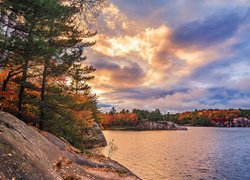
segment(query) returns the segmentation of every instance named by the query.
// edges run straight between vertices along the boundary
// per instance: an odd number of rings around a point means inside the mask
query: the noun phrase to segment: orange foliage
[[[17,107],[15,106],[17,98],[18,86],[14,83],[10,83],[8,84],[9,88],[8,87],[6,91],[1,91],[0,89],[0,108],[1,110],[5,110],[9,112],[13,112],[13,113],[17,112]],[[1,69],[0,72],[0,86],[2,89],[3,82],[6,78],[8,74],[8,71],[3,69]]]
[[[72,115],[73,114],[75,118],[74,119],[76,123],[79,127],[84,128],[82,129],[92,127],[93,123],[94,123],[94,119],[93,116],[92,111],[88,110],[84,110],[80,111],[72,111]]]
[[[8,74],[8,71],[4,69],[0,69],[0,82],[2,86],[2,83],[6,78]]]
[[[227,121],[240,116],[240,110],[233,109],[231,110],[203,110],[191,112],[186,112],[178,114],[179,120],[180,121],[182,121],[186,119],[191,119],[193,115],[195,115],[205,117],[209,119],[212,125],[216,124],[217,123],[222,123],[222,124]]]
[[[117,113],[113,114],[100,114],[99,117],[101,120],[101,125],[104,126],[111,126],[128,125],[133,125],[137,123],[138,117],[136,113]]]

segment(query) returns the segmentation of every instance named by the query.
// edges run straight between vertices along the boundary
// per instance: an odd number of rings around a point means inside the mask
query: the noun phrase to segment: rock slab
[[[10,114],[0,111],[0,179],[29,179],[27,180],[42,179],[50,180],[59,179],[140,179],[125,167],[112,160],[102,157],[89,157],[80,153],[80,151],[61,139],[47,132],[41,132],[35,128],[27,125]]]
[[[180,126],[175,123],[167,121],[146,121],[139,123],[139,125],[135,128],[140,131],[147,130],[189,130],[186,127]]]

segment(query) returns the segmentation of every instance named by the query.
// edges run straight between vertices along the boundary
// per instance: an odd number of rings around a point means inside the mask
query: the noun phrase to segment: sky
[[[117,110],[135,108],[151,110],[159,109],[163,112],[180,112],[198,109],[209,109],[250,108],[250,0],[111,0],[110,6],[104,9],[97,21],[95,27],[98,31],[96,38],[98,44],[87,50],[88,62],[96,68],[95,77],[92,83],[93,88],[99,98],[99,105],[103,111],[107,111],[114,106]]]

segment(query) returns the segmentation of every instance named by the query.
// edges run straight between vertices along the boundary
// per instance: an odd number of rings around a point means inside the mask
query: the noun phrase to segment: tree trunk
[[[39,129],[42,130],[44,127],[44,121],[45,121],[44,117],[45,105],[45,101],[44,103],[45,99],[46,86],[47,72],[47,71],[49,60],[46,60],[44,66],[42,81],[41,93],[40,98],[41,98],[40,111],[39,125]]]
[[[7,86],[10,80],[10,76],[11,78],[10,73],[8,73],[8,75],[4,81],[3,82],[2,91],[6,92],[5,91],[7,90]]]
[[[8,74],[8,75],[4,81],[3,80],[2,90],[4,93],[7,89],[7,86],[12,76],[10,71]]]
[[[19,91],[18,100],[18,117],[21,121],[23,118],[23,106],[22,108],[24,96],[25,90],[25,85],[27,78],[27,76],[29,61],[27,56],[24,60],[23,67],[22,66],[23,71],[20,87]]]
[[[32,39],[32,35],[33,29],[35,25],[35,23],[37,22],[33,21],[29,29],[28,36],[28,40],[25,46],[24,54],[23,59],[22,72],[22,77],[19,91],[18,100],[18,113],[17,117],[21,120],[23,120],[23,103],[25,91],[25,89],[27,78],[28,69],[30,57],[29,53],[29,49],[30,43]]]

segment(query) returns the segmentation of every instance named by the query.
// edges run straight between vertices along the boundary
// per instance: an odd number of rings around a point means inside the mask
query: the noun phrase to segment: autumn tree
[[[19,1],[3,0],[2,5],[1,13],[4,17],[1,22],[6,26],[6,29],[11,29],[7,33],[7,38],[1,43],[2,51],[2,64],[6,66],[10,61],[10,54],[13,54],[15,63],[20,64],[21,68],[21,77],[19,83],[20,85],[18,97],[18,116],[21,120],[23,117],[23,108],[25,93],[25,89],[33,86],[28,81],[28,74],[29,66],[32,61],[38,61],[45,53],[46,55],[49,50],[48,42],[44,35],[45,32],[43,26],[49,17],[53,17],[53,12],[57,9],[56,5],[58,4],[56,0],[52,1],[46,0],[33,1],[29,0],[25,1]],[[7,19],[7,25],[4,20],[4,19]],[[3,87],[4,90],[4,84]]]
[[[98,108],[96,95],[92,91],[87,82],[95,77],[91,74],[95,69],[91,66],[85,66],[81,64],[86,58],[84,54],[84,49],[95,44],[95,41],[87,41],[85,40],[95,35],[97,31],[92,31],[85,26],[92,23],[100,11],[106,4],[106,0],[40,0],[34,1],[30,0],[24,1],[4,0],[0,2],[0,56],[1,92],[6,91],[10,81],[15,83],[16,89],[11,87],[16,96],[10,100],[14,103],[8,106],[18,107],[17,114],[20,119],[26,119],[27,113],[31,113],[41,129],[45,127],[64,136],[66,136],[76,129],[74,136],[76,137],[82,133],[79,127],[82,124],[73,120],[91,121],[97,119]],[[3,97],[0,93],[0,99]],[[44,121],[48,121],[47,125]]]
[[[40,120],[39,126],[41,130],[43,128],[44,118],[46,92],[47,76],[60,76],[64,75],[67,76],[66,71],[67,73],[68,69],[75,65],[76,62],[80,63],[87,58],[83,54],[84,48],[94,45],[95,43],[94,41],[90,42],[84,42],[84,38],[95,36],[96,32],[92,33],[79,29],[75,28],[74,19],[76,9],[74,5],[63,6],[62,4],[58,4],[58,6],[54,12],[54,17],[49,18],[47,24],[45,21],[44,29],[47,30],[46,38],[51,51],[43,58],[43,69],[41,90]],[[79,81],[81,79],[76,79]]]

